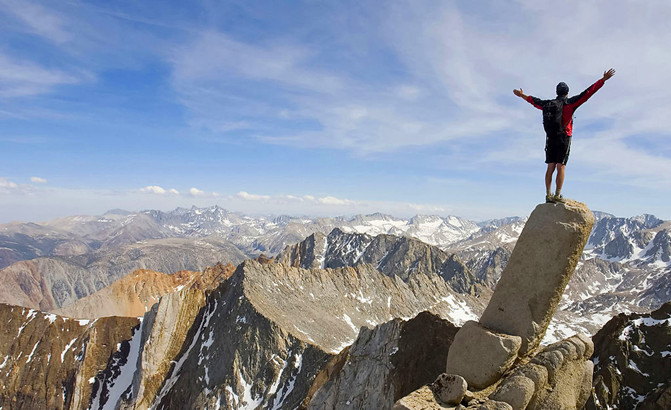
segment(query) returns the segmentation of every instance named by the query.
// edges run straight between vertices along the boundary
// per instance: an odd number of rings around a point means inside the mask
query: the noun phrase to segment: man
[[[546,143],[545,147],[547,168],[545,176],[546,194],[546,202],[564,202],[561,192],[564,180],[565,170],[569,155],[573,124],[573,114],[575,110],[592,96],[596,91],[600,89],[607,80],[614,76],[615,70],[611,68],[603,74],[602,78],[597,81],[579,95],[567,98],[569,88],[564,82],[560,82],[556,88],[557,97],[553,100],[544,100],[531,96],[525,95],[521,89],[513,91],[515,95],[522,98],[537,108],[543,110],[543,122],[546,133]],[[555,169],[557,170],[555,195],[552,195],[551,188],[552,179]]]

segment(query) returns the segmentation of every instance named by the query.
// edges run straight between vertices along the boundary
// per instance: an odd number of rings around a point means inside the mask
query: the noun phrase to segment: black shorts
[[[570,151],[571,137],[565,138],[546,138],[546,144],[545,148],[546,158],[545,163],[560,163],[566,166],[569,156]]]

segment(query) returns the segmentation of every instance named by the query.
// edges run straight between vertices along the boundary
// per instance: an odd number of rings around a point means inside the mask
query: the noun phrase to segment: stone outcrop
[[[448,355],[446,372],[462,375],[473,388],[482,389],[498,380],[518,359],[529,355],[540,343],[550,322],[564,290],[582,253],[593,223],[593,215],[583,204],[570,201],[565,204],[543,204],[536,207],[524,227],[509,261],[479,322],[465,325],[455,339]]]
[[[397,402],[396,409],[436,408],[444,404],[440,397],[440,381],[455,375],[463,377],[472,391],[466,394],[463,401],[471,408],[558,409],[580,409],[588,398],[591,387],[593,363],[588,360],[593,351],[593,344],[587,337],[578,335],[551,345],[534,355],[542,339],[569,280],[583,251],[593,224],[593,214],[582,204],[571,200],[564,204],[543,204],[536,207],[523,229],[507,265],[479,322],[469,321],[459,330],[449,350],[445,375],[431,386],[432,395],[427,394],[426,387]]]
[[[585,335],[577,335],[563,341],[547,346],[534,356],[525,364],[517,366],[510,371],[494,385],[495,389],[488,389],[481,392],[466,392],[460,409],[500,408],[545,410],[550,409],[581,409],[591,394],[593,364],[589,359],[593,352],[593,342]],[[397,402],[394,410],[410,410],[456,408],[460,404],[448,403],[441,399],[440,378],[432,384],[417,390]],[[454,375],[443,374],[443,378]]]
[[[521,336],[522,344],[519,354],[522,356],[532,351],[539,345],[551,320],[565,288],[575,269],[590,234],[594,219],[586,205],[568,200],[566,204],[540,204],[531,214],[519,238],[508,263],[482,316],[479,321],[483,326],[498,332]]]
[[[532,358],[530,362],[515,369],[511,374],[504,378],[490,398],[508,403],[515,409],[581,409],[587,400],[591,391],[593,364],[589,359],[593,352],[593,342],[584,335],[577,335],[567,339],[548,346]]]
[[[595,348],[593,360],[595,364],[593,390],[585,409],[618,408],[656,409],[671,408],[671,321],[671,303],[667,303],[658,309],[648,314],[621,314],[611,320],[593,337]]]
[[[407,321],[396,319],[371,329],[363,327],[356,341],[342,354],[335,357],[327,367],[329,374],[323,378],[317,377],[313,386],[314,393],[310,394],[303,406],[308,409],[390,409],[394,402],[419,387],[434,380],[444,370],[440,359],[444,360],[446,355],[445,346],[450,345],[457,330],[452,324],[428,312],[424,312]]]
[[[480,389],[487,387],[497,381],[515,362],[521,345],[521,337],[490,331],[474,321],[467,321],[456,336],[453,345],[460,348],[450,349],[448,355],[446,373],[461,375],[467,380],[470,387]]]

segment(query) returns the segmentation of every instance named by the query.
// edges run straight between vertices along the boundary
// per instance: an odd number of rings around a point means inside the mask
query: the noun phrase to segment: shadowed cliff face
[[[585,408],[590,409],[598,409],[610,406],[618,408],[662,409],[671,407],[671,332],[671,303],[666,303],[659,309],[648,314],[622,314],[612,319],[593,337],[595,348],[593,359],[595,366],[592,395]]]
[[[71,409],[88,407],[97,374],[106,369],[111,355],[116,353],[122,363],[130,351],[128,342],[141,324],[137,318],[106,318],[94,321],[68,319],[30,309],[0,304],[0,322],[4,324],[0,339],[0,407],[16,409]]]
[[[334,358],[317,377],[309,395],[302,407],[310,409],[343,409],[347,408],[368,409],[380,409],[391,408],[395,401],[423,385],[431,382],[444,371],[444,362],[447,357],[447,351],[458,329],[450,323],[428,312],[423,312],[408,321],[396,319],[378,326],[373,329],[363,328],[353,345]]]

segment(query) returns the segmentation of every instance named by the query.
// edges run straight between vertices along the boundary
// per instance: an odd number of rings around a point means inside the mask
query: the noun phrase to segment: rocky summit
[[[527,222],[490,301],[479,321],[468,321],[456,334],[448,350],[446,373],[438,378],[430,387],[426,386],[399,400],[393,407],[398,410],[405,410],[467,405],[472,408],[557,409],[582,408],[589,395],[592,382],[593,363],[588,360],[593,351],[593,343],[587,336],[578,335],[536,351],[586,243],[593,224],[593,215],[584,204],[569,200],[565,204],[544,204],[537,206]]]
[[[610,320],[594,337],[595,350],[593,360],[595,365],[592,395],[585,408],[590,409],[612,408],[663,409],[671,409],[671,303],[666,303],[660,308],[648,314],[622,314]]]
[[[472,290],[477,280],[456,254],[451,254],[413,238],[385,235],[371,236],[366,234],[346,233],[336,228],[327,236],[320,233],[315,233],[302,242],[284,249],[277,257],[278,261],[294,266],[306,268],[336,268],[361,264],[371,264],[379,271],[389,276],[397,276],[406,282],[413,274],[437,274],[450,284],[453,290],[460,293],[468,293]]]

